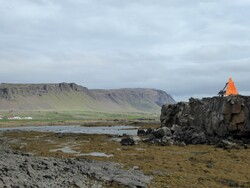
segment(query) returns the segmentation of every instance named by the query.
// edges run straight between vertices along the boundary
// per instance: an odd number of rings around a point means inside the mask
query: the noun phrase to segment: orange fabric
[[[230,78],[227,86],[226,95],[226,96],[233,95],[238,95],[238,92],[235,86],[233,81],[232,80],[231,76]]]

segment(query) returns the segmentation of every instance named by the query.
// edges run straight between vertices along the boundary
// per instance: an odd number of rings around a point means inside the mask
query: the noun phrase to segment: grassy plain
[[[133,112],[129,113],[128,112],[118,113],[108,113],[92,111],[51,111],[45,110],[43,111],[0,111],[0,115],[4,117],[14,116],[23,117],[32,117],[31,120],[20,119],[16,120],[9,120],[5,118],[0,121],[0,127],[17,126],[25,126],[30,125],[34,126],[45,125],[83,125],[96,126],[100,125],[104,126],[106,125],[108,126],[114,124],[113,121],[117,121],[121,122],[138,121],[136,120],[147,122],[148,120],[155,121],[159,121],[159,114]]]

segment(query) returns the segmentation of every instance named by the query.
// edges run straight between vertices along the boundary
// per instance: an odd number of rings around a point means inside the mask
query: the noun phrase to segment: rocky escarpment
[[[176,104],[167,104],[162,107],[160,119],[161,121],[161,128],[152,131],[152,133],[148,136],[147,140],[153,142],[158,142],[164,144],[170,145],[175,143],[183,145],[188,144],[216,144],[229,145],[235,143],[247,147],[245,144],[250,144],[250,97],[245,96],[235,95],[236,96],[222,97],[204,98],[200,100],[192,98],[187,102],[180,102]]]
[[[49,157],[50,158],[34,156],[17,151],[13,151],[6,147],[3,147],[1,142],[0,149],[0,187],[59,187],[66,188],[70,187],[79,188],[89,187],[94,188],[109,187],[113,187],[113,185],[124,187],[147,187],[149,183],[153,177],[144,175],[141,171],[133,169],[124,171],[118,163],[93,161],[85,159],[64,159]]]
[[[0,84],[0,110],[40,110],[47,109],[45,110],[56,109],[63,110],[67,109],[110,112],[108,111],[122,112],[120,111],[133,112],[158,112],[162,105],[166,103],[170,104],[175,103],[174,99],[164,91],[152,89],[126,89],[104,90],[94,90],[72,83],[61,83],[57,84]]]
[[[146,108],[153,105],[151,104],[153,103],[160,107],[165,104],[171,104],[175,103],[175,101],[172,97],[172,96],[161,90],[151,89],[138,88],[130,89],[132,88],[129,88],[125,89],[105,90],[91,90],[94,96],[98,98],[106,99],[110,99],[114,102],[120,104],[124,103],[125,101],[131,105],[137,105],[140,109]]]
[[[7,84],[3,83],[1,84],[0,85],[0,98],[8,99],[9,100],[14,99],[17,95],[24,96],[28,96],[37,95],[39,96],[50,93],[55,93],[66,92],[75,91],[88,92],[88,89],[85,87],[78,85],[74,83],[69,83],[49,84]]]

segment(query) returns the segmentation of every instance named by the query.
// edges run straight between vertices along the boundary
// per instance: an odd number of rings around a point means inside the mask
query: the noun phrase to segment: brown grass
[[[90,127],[107,126],[112,126],[127,125],[140,127],[141,129],[154,128],[159,128],[160,122],[155,120],[151,121],[128,120],[124,119],[120,119],[118,120],[114,119],[111,119],[107,120],[67,120],[61,121],[57,120],[53,121],[43,121],[45,122],[40,121],[20,120],[0,121],[0,128],[11,127],[31,126],[51,126],[68,125],[66,126],[73,125],[78,125]]]
[[[81,157],[98,160],[107,161],[114,161],[123,164],[126,169],[132,168],[136,166],[147,174],[155,177],[149,187],[236,187],[250,187],[250,150],[225,150],[205,145],[191,145],[183,147],[173,146],[160,146],[152,145],[140,142],[136,145],[132,146],[121,146],[119,142],[111,141],[112,136],[104,135],[63,134],[28,132],[7,132],[2,136],[7,137],[12,148],[26,152],[30,152],[36,155],[63,157],[76,157],[75,154],[68,154],[61,152],[50,152],[51,149],[61,148],[66,145],[77,151],[82,153],[99,152],[103,152],[107,154],[112,154],[115,156],[108,158],[104,157],[82,156]]]

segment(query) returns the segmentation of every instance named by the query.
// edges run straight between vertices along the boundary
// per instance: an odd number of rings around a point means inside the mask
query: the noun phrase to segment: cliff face
[[[188,143],[192,143],[194,139],[204,142],[216,142],[222,138],[226,138],[230,137],[237,138],[243,138],[250,139],[250,97],[245,96],[235,95],[236,96],[222,97],[205,98],[201,100],[191,98],[188,103],[181,102],[173,105],[169,105],[167,104],[162,107],[161,116],[161,127],[171,127],[178,124],[179,128],[175,133],[175,138],[182,140]]]
[[[134,88],[136,89],[126,89],[106,90],[91,90],[93,95],[98,98],[102,100],[111,100],[116,103],[119,104],[127,103],[132,106],[136,105],[138,109],[150,108],[150,106],[155,109],[162,107],[165,103],[170,104],[171,104],[175,103],[174,99],[170,95],[165,92],[160,90],[150,89]]]
[[[169,104],[175,103],[172,97],[163,91],[151,89],[128,89],[106,90],[89,90],[88,88],[72,83],[61,83],[57,84],[0,84],[0,110],[29,110],[52,109],[76,109],[83,110],[106,111],[121,111],[134,112],[138,111],[149,112],[157,112],[165,102]]]
[[[39,95],[39,96],[50,93],[68,92],[73,91],[79,91],[86,92],[88,89],[84,87],[78,85],[74,83],[61,83],[57,84],[0,84],[0,97],[3,98],[10,100],[15,98],[15,96],[19,95],[24,96]]]

